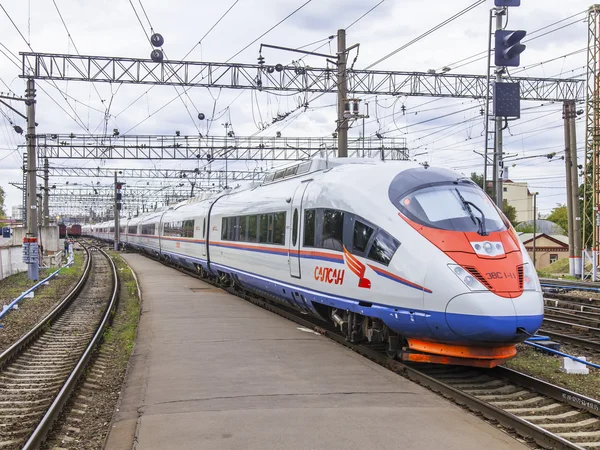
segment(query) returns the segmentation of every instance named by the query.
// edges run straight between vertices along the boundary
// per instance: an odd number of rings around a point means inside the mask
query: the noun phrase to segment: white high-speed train
[[[388,343],[388,353],[412,361],[493,367],[516,354],[515,344],[536,333],[543,320],[543,299],[540,285],[532,263],[509,222],[482,190],[469,179],[450,170],[424,166],[408,161],[384,161],[351,159],[312,160],[274,171],[259,185],[196,199],[121,222],[120,243],[194,270],[204,276],[217,277],[223,285],[236,285],[335,323],[352,339]],[[84,227],[83,234],[109,240],[114,237],[114,223],[108,222]]]

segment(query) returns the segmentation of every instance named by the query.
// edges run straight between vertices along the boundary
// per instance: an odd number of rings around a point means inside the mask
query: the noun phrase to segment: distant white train
[[[412,361],[492,367],[516,355],[515,344],[526,339],[540,328],[543,317],[543,300],[540,284],[530,259],[507,219],[475,183],[459,174],[443,168],[425,167],[414,162],[347,159],[324,160],[318,158],[269,173],[263,184],[196,199],[123,221],[120,228],[120,244],[195,270],[203,276],[217,277],[224,286],[236,283],[246,289],[334,323],[352,339],[387,343],[389,354]],[[84,227],[83,234],[112,241],[114,234],[113,221]]]

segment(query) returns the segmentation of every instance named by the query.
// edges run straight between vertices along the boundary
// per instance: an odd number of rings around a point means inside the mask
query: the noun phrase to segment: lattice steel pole
[[[582,277],[586,276],[585,266],[586,260],[591,260],[592,270],[591,274],[592,280],[596,281],[596,275],[598,251],[598,227],[596,219],[600,202],[600,180],[598,174],[600,166],[598,161],[600,148],[599,142],[600,124],[599,80],[598,53],[600,49],[598,39],[600,35],[599,29],[600,5],[594,5],[588,9],[588,37],[586,95],[586,130],[585,153],[584,185],[583,244],[583,263]]]

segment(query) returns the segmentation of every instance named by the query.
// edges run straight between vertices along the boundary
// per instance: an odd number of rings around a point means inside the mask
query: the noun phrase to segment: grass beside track
[[[600,370],[591,368],[588,375],[565,374],[559,370],[562,364],[562,358],[544,354],[528,346],[522,344],[517,346],[518,352],[517,356],[504,364],[504,366],[568,389],[595,399],[600,399]]]
[[[20,301],[17,310],[13,309],[1,319],[2,327],[0,331],[0,352],[4,350],[36,324],[50,311],[53,306],[63,299],[79,280],[83,271],[85,257],[82,251],[76,251],[73,265],[60,271],[47,285],[38,287],[35,292],[33,298],[26,298]],[[23,272],[10,276],[0,282],[0,302],[3,306],[8,304],[26,290],[38,282],[28,280],[27,273]],[[40,280],[46,277],[57,269],[40,269]]]
[[[130,268],[120,256],[114,251],[107,251],[115,263],[120,281],[119,304],[112,326],[106,332],[104,338],[105,344],[113,347],[119,360],[126,366],[133,348],[139,316],[140,308],[140,300],[138,296],[137,284]]]

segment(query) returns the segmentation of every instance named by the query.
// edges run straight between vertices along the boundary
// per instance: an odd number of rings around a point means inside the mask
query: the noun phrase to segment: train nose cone
[[[514,342],[518,326],[516,314],[512,300],[508,298],[501,298],[489,292],[474,292],[459,295],[451,299],[446,308],[446,321],[449,327],[456,335],[473,341],[492,342]]]

